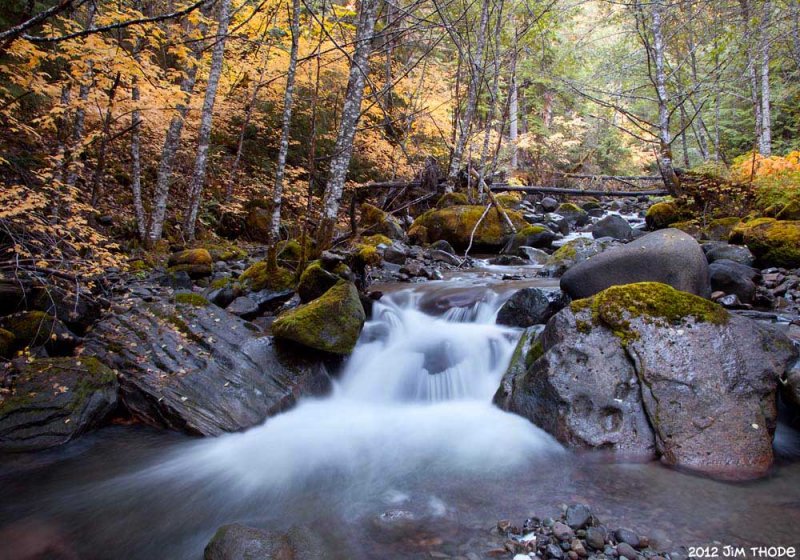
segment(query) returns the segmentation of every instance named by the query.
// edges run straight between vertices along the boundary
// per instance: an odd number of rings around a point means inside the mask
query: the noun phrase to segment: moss
[[[365,314],[354,284],[344,281],[340,281],[322,296],[306,304],[281,314],[273,323],[271,327],[274,336],[290,340],[312,348],[336,354],[346,355],[351,352],[357,341],[365,320]]]
[[[0,357],[6,358],[10,358],[12,356],[16,338],[13,333],[5,329],[0,328]]]
[[[590,307],[593,325],[605,325],[626,344],[640,337],[631,324],[631,319],[642,318],[646,321],[665,326],[678,324],[690,318],[699,323],[709,323],[719,325],[727,323],[729,316],[724,308],[706,299],[684,292],[679,291],[667,285],[653,282],[644,282],[632,284],[613,286],[586,300],[581,300],[571,303],[571,309],[577,313]]]
[[[800,220],[800,201],[792,201],[787,204],[778,212],[776,216],[778,220]]]
[[[706,228],[706,234],[709,239],[720,241],[728,239],[733,229],[741,222],[741,218],[733,216],[734,217],[725,217],[712,220]]]
[[[356,265],[360,267],[367,266],[379,266],[382,261],[382,257],[376,246],[359,244],[360,245],[356,245],[357,251],[355,255]]]
[[[295,239],[289,239],[278,244],[278,248],[277,259],[280,264],[296,270],[303,256],[303,250],[301,240]],[[314,246],[313,241],[310,237],[306,237],[304,259],[308,259],[310,255],[314,254]]]
[[[309,302],[321,296],[337,283],[338,279],[334,274],[325,270],[322,266],[321,261],[317,260],[311,262],[302,273],[300,277],[297,289],[298,294],[302,302]]]
[[[197,307],[205,307],[211,304],[204,296],[191,292],[179,292],[174,295],[175,304],[191,305]]]
[[[800,221],[772,221],[763,221],[746,229],[743,234],[743,241],[756,257],[759,264],[763,266],[773,266],[791,268],[800,267]]]
[[[259,291],[267,288],[276,291],[290,289],[294,287],[294,273],[286,268],[279,267],[270,271],[266,261],[261,261],[252,265],[243,272],[239,279],[245,288],[252,291]]]
[[[234,244],[228,243],[221,243],[206,245],[205,247],[214,261],[225,261],[225,262],[245,259],[247,256],[247,252]]]
[[[187,249],[170,255],[168,261],[168,266],[171,267],[182,265],[211,265],[213,261],[210,252],[202,247],[198,249]]]
[[[499,205],[505,208],[510,208],[512,209],[517,207],[523,198],[517,193],[509,192],[495,195],[495,199]]]
[[[765,224],[770,224],[774,222],[775,218],[763,217],[750,217],[734,226],[729,235],[728,240],[730,243],[739,244],[743,244],[744,242],[745,233],[752,228]]]
[[[464,249],[469,243],[472,232],[485,210],[483,206],[460,205],[442,209],[431,210],[423,214],[416,219],[409,233],[416,242],[429,243],[442,239],[447,241],[458,250]],[[484,249],[496,249],[504,246],[507,235],[504,220],[496,209],[492,208],[483,219],[475,232],[473,243],[473,248]],[[518,212],[508,209],[506,213],[518,231],[528,225]],[[420,235],[424,231],[424,237]]]
[[[574,203],[561,203],[556,210],[556,213],[562,214],[582,214],[586,212]]]
[[[5,318],[3,322],[5,329],[14,335],[15,344],[17,348],[23,347],[38,346],[45,344],[54,332],[56,327],[56,319],[52,316],[41,311],[25,311]]]
[[[134,272],[146,272],[151,270],[153,267],[143,260],[139,259],[133,261],[128,264],[129,271]]]
[[[210,283],[210,288],[215,289],[220,289],[230,287],[234,285],[234,280],[230,277],[222,277],[214,280]]]
[[[602,207],[598,201],[596,200],[589,200],[581,205],[581,208],[585,211],[602,209]]]
[[[662,229],[668,227],[675,222],[679,222],[685,217],[683,213],[674,202],[658,202],[650,207],[647,211],[645,218],[646,223],[649,229]]]
[[[364,244],[375,247],[381,244],[387,245],[391,245],[392,240],[386,236],[382,234],[375,234],[369,236],[363,237],[361,240]]]
[[[469,201],[467,195],[463,193],[452,192],[443,194],[438,200],[436,204],[436,208],[441,209],[451,207],[453,206],[468,205]]]
[[[360,208],[361,225],[366,228],[381,225],[387,218],[387,214],[377,207],[367,203],[363,203]]]
[[[670,227],[684,232],[698,239],[704,238],[705,232],[704,228],[699,220],[693,219],[695,220],[689,220],[670,223]]]
[[[525,360],[526,368],[530,368],[531,365],[542,356],[544,355],[544,349],[541,340],[537,338],[531,346],[526,355]]]
[[[424,244],[428,243],[428,229],[424,226],[415,222],[408,230],[408,235],[409,239],[412,243],[419,244]]]
[[[555,251],[551,256],[551,261],[558,262],[564,262],[577,257],[576,244],[582,244],[582,237],[568,242]]]

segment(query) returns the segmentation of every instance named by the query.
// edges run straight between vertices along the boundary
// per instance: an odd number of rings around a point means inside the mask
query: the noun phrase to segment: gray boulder
[[[706,297],[711,293],[709,279],[708,263],[699,244],[689,235],[677,229],[664,229],[646,235],[628,244],[605,251],[575,265],[565,272],[560,283],[562,289],[573,299],[587,298],[611,286],[641,282],[659,282],[670,285],[679,290]]]
[[[14,381],[9,394],[0,394],[0,451],[33,451],[60,445],[99,425],[116,407],[118,386],[115,374],[95,358],[87,357],[41,358],[25,364],[19,376]]]
[[[559,202],[555,198],[551,197],[545,197],[541,200],[540,204],[542,208],[545,212],[552,212],[556,210],[559,206]]]
[[[752,301],[756,291],[756,283],[761,276],[759,271],[746,265],[741,264],[727,259],[713,261],[709,266],[711,287],[713,291],[720,291],[737,296],[741,302],[748,303]]]
[[[608,237],[619,240],[626,241],[632,239],[633,235],[632,229],[628,221],[624,218],[617,214],[609,214],[599,220],[592,228],[592,234],[595,239],[599,238]]]
[[[745,246],[731,245],[725,242],[711,242],[703,244],[703,249],[706,255],[708,262],[712,263],[719,260],[730,260],[748,266],[752,266],[755,262],[755,258],[749,249]]]
[[[258,315],[259,311],[259,306],[254,300],[247,296],[240,296],[233,300],[226,308],[228,312],[245,319],[251,319]]]
[[[560,289],[548,289],[529,287],[516,291],[502,306],[498,312],[496,320],[497,324],[525,328],[539,324],[545,324],[551,317],[565,306],[570,301]]]
[[[279,345],[270,337],[265,337],[257,327],[213,305],[173,304],[164,298],[147,303],[137,299],[131,299],[115,307],[111,313],[97,324],[86,340],[84,355],[92,355],[119,372],[121,401],[132,415],[147,424],[202,435],[212,435],[241,430],[261,423],[265,419],[292,406],[301,396],[322,394],[330,388],[330,381],[325,367],[319,359],[307,351],[300,353]]]

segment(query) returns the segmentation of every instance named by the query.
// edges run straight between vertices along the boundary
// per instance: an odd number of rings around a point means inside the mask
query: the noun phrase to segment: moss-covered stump
[[[270,270],[267,261],[261,261],[252,265],[245,270],[239,278],[240,282],[245,289],[256,292],[266,289],[274,291],[281,291],[294,288],[294,273],[286,268],[280,267]]]
[[[0,327],[11,333],[13,338],[10,342],[9,348],[11,352],[35,347],[44,346],[51,355],[65,355],[71,353],[81,340],[75,335],[58,319],[41,311],[24,311],[0,319]]]
[[[462,205],[428,211],[417,218],[409,230],[409,235],[415,243],[422,244],[443,240],[448,241],[457,251],[463,251],[468,246],[472,232],[485,210],[483,206]],[[496,251],[504,247],[511,232],[507,230],[501,214],[493,207],[480,223],[475,232],[473,243],[473,250]],[[506,213],[518,231],[529,225],[518,212],[506,209]]]
[[[532,344],[528,353],[536,351],[525,372],[506,382],[505,394],[496,398],[509,409],[524,415],[569,446],[610,448],[626,452],[646,452],[654,446],[664,463],[727,479],[746,479],[765,475],[773,464],[772,437],[776,419],[775,396],[777,381],[798,353],[784,335],[745,317],[728,314],[723,308],[705,299],[656,283],[638,283],[612,287],[588,299],[575,301],[550,320],[540,338],[541,350]]]
[[[525,246],[537,248],[549,248],[556,237],[554,233],[549,228],[538,225],[529,225],[518,231],[513,237],[508,249],[510,253],[517,253],[520,247]]]
[[[301,344],[310,348],[341,355],[349,354],[355,346],[366,318],[356,287],[350,282],[340,281],[322,296],[306,304],[281,314],[272,325],[272,332],[274,336]]]
[[[743,228],[742,240],[754,255],[759,265],[763,267],[773,266],[791,268],[800,267],[800,221],[780,221],[768,219],[748,221],[748,227]]]
[[[646,224],[649,229],[654,230],[661,229],[669,227],[673,223],[682,221],[686,216],[675,202],[663,201],[665,202],[659,202],[651,206],[647,211],[645,218]]]
[[[450,208],[448,207],[457,206],[468,205],[469,201],[466,194],[457,192],[450,192],[442,195],[438,200],[436,204],[436,209]]]
[[[212,265],[213,261],[210,252],[202,247],[197,249],[187,249],[170,255],[168,261],[168,272],[173,273],[184,271],[188,273],[191,278],[200,278],[208,276],[212,273]]]
[[[396,218],[376,207],[365,202],[360,209],[360,227],[366,232],[370,234],[381,234],[393,239],[397,239],[401,240],[405,238],[405,233],[402,227]]]
[[[60,445],[97,426],[113,411],[116,405],[118,385],[115,374],[93,357],[40,358],[26,365],[15,381],[10,394],[0,394],[0,451],[32,451]]]

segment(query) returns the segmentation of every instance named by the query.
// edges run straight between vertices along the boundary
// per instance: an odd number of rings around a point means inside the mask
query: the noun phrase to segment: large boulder
[[[625,245],[608,250],[570,268],[563,276],[560,283],[562,289],[573,299],[589,297],[611,286],[639,282],[659,282],[670,285],[677,289],[705,297],[710,295],[708,263],[700,245],[689,235],[676,229],[667,229],[651,233]]]
[[[0,451],[32,451],[64,444],[81,434],[99,425],[116,407],[118,386],[115,374],[107,367],[91,356],[78,357],[42,358],[25,364],[19,376],[15,378],[9,394],[0,393]]]
[[[566,305],[570,301],[560,289],[548,289],[529,287],[517,291],[505,302],[498,312],[496,320],[497,324],[525,328],[539,324],[545,324],[552,316]]]
[[[352,352],[365,322],[366,316],[355,285],[341,279],[337,284],[328,290],[320,297],[306,304],[285,312],[272,323],[272,333],[279,338],[289,340],[314,349],[336,354],[345,355]]]
[[[474,229],[485,210],[484,206],[461,205],[427,211],[416,219],[409,230],[409,237],[417,244],[431,243],[444,239],[457,250],[462,251],[469,245],[471,234],[475,230],[473,241],[473,250],[481,250],[496,251],[504,247],[510,234],[500,213],[493,207]],[[518,231],[528,225],[520,213],[512,210],[504,210]]]
[[[627,220],[618,214],[610,214],[597,221],[592,228],[592,234],[595,239],[599,238],[608,237],[623,241],[627,241],[633,238],[633,231],[631,226]]]
[[[728,314],[723,308],[707,300],[657,283],[639,283],[609,288],[590,299],[577,301],[554,316],[526,356],[514,360],[526,359],[525,373],[504,382],[495,400],[530,419],[570,446],[620,449],[617,441],[624,442],[634,451],[646,452],[651,436],[663,463],[723,478],[740,479],[759,477],[768,471],[773,461],[772,440],[776,418],[775,396],[777,381],[798,353],[783,334],[747,318]],[[613,440],[601,432],[605,425],[611,434],[620,432],[623,437]],[[642,425],[639,411],[643,409],[647,421]]]
[[[582,236],[567,242],[556,250],[544,264],[544,271],[548,276],[557,277],[563,275],[566,271],[578,264],[619,244],[618,242],[610,238],[594,239],[589,239]]]
[[[201,300],[178,298],[176,302],[160,298],[148,303],[135,297],[117,304],[111,313],[98,323],[86,339],[84,354],[95,356],[118,372],[123,404],[133,416],[148,424],[200,435],[214,435],[241,430],[261,423],[266,418],[291,407],[301,396],[322,394],[329,389],[330,381],[325,367],[319,357],[285,348],[270,337],[263,336],[257,327],[213,305],[203,305]]]
[[[732,232],[731,237],[735,238],[740,232],[743,243],[753,252],[759,265],[765,267],[775,266],[779,267],[792,268],[800,267],[800,221],[781,221],[765,218],[741,224]]]
[[[241,285],[248,290],[255,292],[261,291],[266,289],[272,291],[281,291],[290,289],[294,287],[294,274],[289,270],[280,266],[274,267],[270,267],[267,261],[259,261],[250,266],[243,272],[239,278]]]
[[[710,278],[712,290],[717,291],[722,291],[728,294],[735,294],[741,302],[748,303],[752,301],[756,292],[756,285],[761,275],[759,271],[748,266],[729,260],[722,259],[715,261],[709,265]]]
[[[645,219],[648,229],[655,230],[669,227],[672,223],[679,222],[686,217],[679,207],[673,202],[664,201],[656,203],[649,208],[646,213]]]
[[[211,275],[213,262],[210,252],[202,247],[198,249],[188,249],[171,254],[168,259],[168,271],[172,273],[185,272],[192,278],[199,278]]]

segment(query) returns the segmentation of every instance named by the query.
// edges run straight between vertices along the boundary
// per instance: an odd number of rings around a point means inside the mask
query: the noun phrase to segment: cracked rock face
[[[524,336],[494,402],[503,408],[526,417],[570,448],[600,448],[637,456],[658,455],[664,463],[725,479],[747,479],[765,475],[773,463],[772,440],[776,419],[776,385],[797,353],[789,340],[781,333],[745,317],[725,314],[719,322],[704,320],[701,315],[666,319],[643,314],[632,315],[624,307],[615,326],[603,323],[586,299],[587,304],[569,306],[555,315],[535,340]]]

